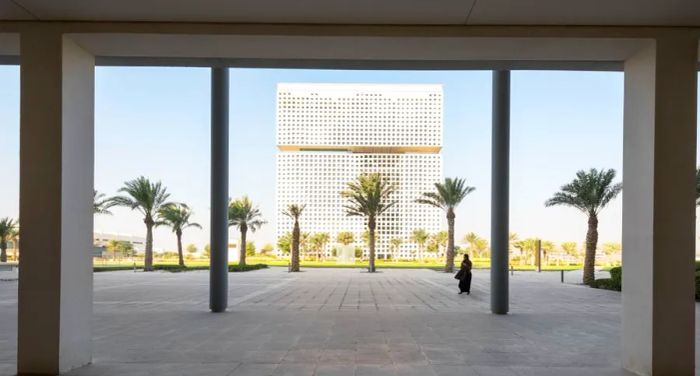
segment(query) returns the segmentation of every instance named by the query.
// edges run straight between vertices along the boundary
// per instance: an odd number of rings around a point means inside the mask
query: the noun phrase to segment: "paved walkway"
[[[560,283],[558,273],[538,273],[517,272],[511,279],[511,315],[497,316],[489,313],[488,272],[475,271],[472,296],[457,295],[456,282],[451,275],[428,270],[384,270],[373,275],[357,269],[308,269],[301,273],[290,274],[279,267],[267,270],[230,274],[230,310],[225,314],[208,313],[208,272],[173,273],[113,272],[95,273],[94,364],[74,371],[69,375],[309,375],[418,375],[422,376],[453,375],[625,375],[619,368],[620,302],[619,293]],[[13,374],[16,351],[16,282],[4,281],[0,286],[0,374]]]

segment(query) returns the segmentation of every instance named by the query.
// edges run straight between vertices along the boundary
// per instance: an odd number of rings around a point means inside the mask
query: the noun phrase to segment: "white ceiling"
[[[519,25],[613,25],[700,26],[700,0],[0,0],[0,20],[28,20],[146,21],[191,22],[287,23],[344,24],[455,24],[488,25],[500,24]]]

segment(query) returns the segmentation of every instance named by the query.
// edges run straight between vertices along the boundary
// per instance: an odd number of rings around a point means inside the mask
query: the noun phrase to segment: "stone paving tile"
[[[316,269],[290,274],[279,267],[254,272],[231,274],[229,290],[231,306],[225,314],[208,313],[208,276],[207,272],[169,273],[112,272],[96,274],[93,324],[94,364],[74,371],[68,375],[176,375],[180,374],[236,376],[245,375],[406,375],[451,376],[506,375],[510,376],[559,375],[626,375],[620,368],[620,293],[558,283],[558,273],[516,273],[511,278],[511,314],[503,316],[490,315],[488,271],[475,270],[472,296],[457,295],[452,275],[426,270],[387,270],[374,274],[345,269]],[[14,374],[16,353],[16,282],[0,282],[0,375]]]
[[[355,365],[329,365],[321,364],[316,367],[315,376],[355,376]]]
[[[241,364],[230,373],[231,376],[270,376],[274,373],[278,366],[278,364]]]

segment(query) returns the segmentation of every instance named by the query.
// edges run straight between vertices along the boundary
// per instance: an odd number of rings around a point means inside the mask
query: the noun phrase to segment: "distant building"
[[[401,238],[403,242],[398,253],[399,257],[412,257],[417,246],[409,241],[411,232],[419,227],[432,234],[440,230],[443,216],[439,210],[414,202],[423,192],[434,191],[434,183],[442,179],[443,90],[442,85],[384,84],[332,84],[280,83],[277,87],[277,236],[281,236],[292,229],[292,221],[280,212],[290,204],[305,204],[306,208],[300,220],[302,231],[311,233],[326,232],[330,234],[331,242],[325,251],[329,256],[338,232],[347,231],[354,233],[355,245],[367,249],[362,235],[366,229],[365,220],[347,216],[344,207],[346,200],[339,195],[359,174],[378,172],[399,188],[393,197],[399,203],[379,218],[377,230],[377,254],[380,259],[389,253],[389,243],[392,238]]]
[[[95,232],[93,235],[93,242],[95,249],[96,256],[102,256],[98,254],[104,251],[104,249],[110,241],[125,241],[130,243],[133,247],[136,253],[143,253],[145,250],[145,245],[146,241],[144,237],[135,236],[126,234],[106,233]]]

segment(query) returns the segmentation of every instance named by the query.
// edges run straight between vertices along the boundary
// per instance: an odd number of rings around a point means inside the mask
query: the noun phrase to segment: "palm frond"
[[[443,183],[434,183],[436,192],[427,192],[423,193],[421,198],[417,199],[416,202],[432,206],[446,210],[454,209],[467,195],[475,190],[475,188],[470,186],[465,186],[465,180],[460,178],[445,178]]]
[[[615,170],[611,169],[605,170],[590,169],[589,171],[580,170],[573,181],[561,187],[559,192],[557,192],[549,199],[545,203],[546,207],[562,205],[575,208],[589,215],[596,215],[612,201],[622,190],[621,183],[613,184],[616,174]]]

